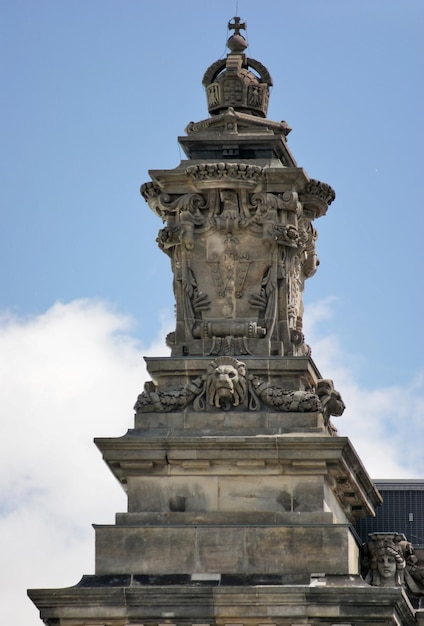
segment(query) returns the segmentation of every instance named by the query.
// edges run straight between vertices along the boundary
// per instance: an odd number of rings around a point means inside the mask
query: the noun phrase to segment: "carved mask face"
[[[246,374],[245,364],[237,361],[229,357],[222,357],[224,362],[213,363],[214,367],[210,369],[208,380],[208,403],[218,409],[228,410],[232,407],[237,407],[247,399],[246,395],[247,391]],[[233,362],[227,362],[229,358]]]
[[[238,383],[238,372],[232,365],[222,365],[217,367],[214,374],[215,378],[215,389],[216,395],[215,402],[215,406],[219,407],[219,399],[224,397],[229,398],[234,398],[235,385]]]
[[[381,578],[387,581],[391,579],[391,580],[395,581],[396,567],[397,569],[396,561],[394,557],[387,554],[383,554],[385,555],[380,555],[377,559],[377,567],[380,574]]]

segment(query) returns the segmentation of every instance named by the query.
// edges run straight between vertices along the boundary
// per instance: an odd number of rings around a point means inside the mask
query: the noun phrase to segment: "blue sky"
[[[158,309],[173,307],[168,259],[157,251],[155,239],[159,225],[137,192],[140,184],[148,179],[147,169],[176,167],[182,155],[176,140],[188,122],[208,116],[201,80],[207,66],[225,53],[226,23],[236,4],[219,1],[211,12],[205,3],[127,0],[91,0],[79,5],[71,1],[18,0],[3,3],[2,66],[3,81],[2,154],[1,305],[19,315],[41,313],[58,300],[66,302],[83,297],[99,297],[135,317],[137,335],[142,339],[152,333]],[[285,120],[294,128],[288,142],[299,164],[313,177],[332,184],[338,196],[327,217],[318,222],[321,269],[306,288],[307,301],[335,294],[333,323],[347,348],[368,355],[358,372],[362,381],[408,381],[421,361],[423,307],[419,284],[423,219],[420,204],[423,190],[423,124],[421,110],[423,95],[422,3],[409,1],[335,2],[261,3],[239,0],[239,11],[248,22],[249,54],[266,64],[275,80],[268,117]]]
[[[94,436],[121,435],[132,423],[132,405],[146,378],[141,354],[166,354],[163,338],[172,325],[173,299],[169,261],[154,243],[160,224],[139,195],[139,185],[148,180],[148,169],[174,168],[183,156],[177,142],[188,122],[207,118],[206,98],[200,81],[208,65],[226,54],[227,22],[235,13],[236,1],[216,0],[212,10],[207,2],[157,0],[153,3],[141,0],[1,0],[1,136],[0,327],[0,371],[5,381],[1,398],[3,440],[0,518],[0,537],[13,536],[2,553],[17,561],[8,545],[19,545],[25,569],[10,566],[5,598],[16,626],[37,626],[37,613],[23,594],[26,587],[71,585],[92,569],[92,522],[112,522],[115,510],[124,510],[126,502],[91,442]],[[289,2],[238,0],[238,12],[248,25],[249,55],[267,65],[274,81],[268,117],[287,121],[293,129],[287,140],[291,151],[310,176],[331,184],[338,194],[326,217],[317,220],[320,269],[305,287],[306,337],[322,375],[334,379],[349,408],[337,424],[340,434],[349,436],[374,477],[423,477],[423,260],[423,57],[424,6],[421,0],[334,0]]]

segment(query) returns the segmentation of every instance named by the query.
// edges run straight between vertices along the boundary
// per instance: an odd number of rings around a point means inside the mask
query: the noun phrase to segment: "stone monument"
[[[150,171],[151,180],[140,187],[143,198],[163,223],[157,239],[160,249],[170,257],[176,306],[176,326],[166,339],[171,356],[146,359],[150,379],[135,402],[135,425],[124,437],[96,439],[105,461],[128,494],[128,513],[117,513],[115,525],[96,526],[96,574],[84,576],[74,588],[29,591],[47,626],[132,626],[168,624],[230,624],[295,626],[317,624],[353,626],[424,624],[423,611],[417,611],[407,594],[405,560],[406,540],[375,538],[368,550],[371,575],[363,579],[360,572],[360,548],[352,524],[361,516],[372,516],[381,498],[347,437],[339,436],[331,418],[342,414],[345,406],[332,380],[321,377],[302,330],[304,285],[318,268],[315,221],[326,213],[336,194],[328,184],[310,178],[296,162],[287,145],[288,124],[266,119],[271,78],[265,65],[246,56],[245,24],[237,17],[229,23],[228,56],[210,65],[203,78],[210,117],[187,126],[185,136],[178,139],[187,157],[175,169]],[[417,598],[421,589],[416,575],[413,592]]]

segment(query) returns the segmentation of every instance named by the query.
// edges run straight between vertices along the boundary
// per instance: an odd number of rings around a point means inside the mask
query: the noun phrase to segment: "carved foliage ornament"
[[[142,193],[152,210],[166,222],[166,226],[160,230],[157,240],[160,248],[168,254],[170,249],[181,244],[188,250],[193,250],[195,231],[214,230],[222,231],[228,234],[246,228],[257,234],[261,234],[265,244],[270,246],[274,244],[305,250],[305,274],[312,275],[312,259],[316,260],[314,253],[316,234],[308,219],[302,218],[296,226],[296,219],[301,213],[301,206],[296,193],[286,192],[277,195],[269,193],[253,193],[242,201],[237,192],[228,189],[221,191],[218,197],[207,194],[194,193],[172,196],[163,192],[152,183],[146,183],[142,188]],[[230,173],[232,165],[236,165],[236,172],[248,179],[255,174],[251,170],[257,166],[219,163],[212,164],[216,175],[221,166]],[[281,214],[294,214],[294,223],[281,223]],[[206,170],[198,175],[207,176]],[[191,166],[196,169],[203,166]]]
[[[311,179],[302,193],[302,197],[305,196],[314,196],[320,199],[325,202],[329,206],[335,199],[335,192],[331,186],[326,183],[313,179]]]
[[[191,165],[186,169],[186,173],[197,181],[202,180],[218,179],[222,180],[229,179],[244,180],[256,182],[259,181],[263,171],[262,167],[253,164],[239,163],[223,163],[203,163],[196,165]]]
[[[159,216],[164,221],[171,217],[187,213],[191,215],[195,221],[201,223],[202,217],[199,209],[203,209],[207,207],[205,198],[201,195],[196,193],[191,193],[173,196],[164,192],[153,183],[149,182],[142,185],[140,189],[141,194],[155,214]]]

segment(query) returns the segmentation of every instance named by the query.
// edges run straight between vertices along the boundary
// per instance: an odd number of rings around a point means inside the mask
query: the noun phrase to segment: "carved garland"
[[[258,376],[248,375],[245,363],[229,356],[222,356],[211,361],[205,374],[180,387],[160,392],[152,383],[147,383],[144,390],[139,396],[134,408],[137,413],[158,412],[169,412],[181,410],[193,402],[193,410],[202,411],[214,409],[228,411],[234,408],[255,411],[259,411],[262,403],[280,412],[322,412],[328,425],[330,415],[341,415],[344,409],[344,405],[339,393],[335,391],[331,380],[318,381],[317,394],[309,391],[294,391],[286,390],[262,380]]]

